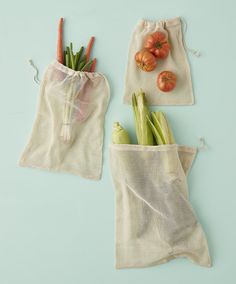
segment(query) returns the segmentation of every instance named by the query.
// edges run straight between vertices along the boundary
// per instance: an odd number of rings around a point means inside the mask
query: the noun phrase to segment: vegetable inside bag
[[[172,259],[179,257],[186,257],[198,264],[204,266],[210,266],[211,262],[208,250],[208,246],[204,234],[191,205],[188,199],[187,182],[186,177],[196,153],[196,149],[177,145],[177,144],[157,146],[123,145],[114,144],[110,146],[110,157],[111,171],[116,192],[116,268],[143,267],[164,263]]]
[[[35,123],[28,143],[20,159],[19,165],[50,170],[66,172],[78,175],[90,179],[100,179],[101,175],[102,165],[103,129],[105,114],[108,105],[109,97],[109,86],[107,80],[102,74],[91,72],[78,72],[70,69],[55,61],[47,69],[41,85],[39,105]]]
[[[173,19],[157,21],[140,20],[136,26],[131,37],[128,54],[128,59],[125,78],[125,94],[123,99],[124,103],[131,104],[132,100],[132,94],[136,89],[140,88],[144,89],[147,94],[146,98],[149,105],[190,105],[194,104],[194,99],[191,76],[185,45],[183,40],[182,27],[182,23],[180,18],[175,18]],[[136,61],[140,61],[140,58],[136,58],[137,53],[147,52],[147,47],[145,44],[150,36],[151,36],[157,32],[161,32],[165,35],[168,42],[169,51],[165,58],[156,58],[156,60],[151,60],[152,53],[148,55],[143,55],[141,66],[146,63],[150,70],[146,72],[140,69]],[[158,45],[153,41],[153,49],[158,50]],[[160,86],[159,81],[166,82],[166,86]],[[161,74],[163,74],[164,78],[160,78]],[[149,53],[153,50],[150,48]],[[176,78],[176,84],[174,79],[174,78]],[[171,73],[171,79],[169,77]]]

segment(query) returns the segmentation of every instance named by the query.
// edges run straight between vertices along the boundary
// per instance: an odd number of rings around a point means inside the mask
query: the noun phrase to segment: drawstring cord
[[[193,49],[189,48],[186,43],[185,38],[185,37],[187,30],[187,23],[183,17],[181,17],[181,20],[183,24],[183,42],[185,49],[194,55],[194,56],[198,57],[202,56],[201,55],[200,51]]]
[[[200,137],[199,140],[199,146],[197,147],[199,151],[203,151],[207,149],[208,148],[205,140],[203,137]]]
[[[34,79],[33,77],[35,83],[40,84],[39,75],[39,71],[37,67],[34,63],[32,59],[29,59],[29,63],[33,68],[35,71]]]

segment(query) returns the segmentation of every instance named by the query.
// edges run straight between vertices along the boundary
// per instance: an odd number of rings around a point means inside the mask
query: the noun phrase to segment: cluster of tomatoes
[[[166,34],[163,32],[158,31],[147,36],[144,43],[144,48],[135,54],[135,59],[138,67],[142,70],[146,72],[151,72],[156,68],[158,59],[165,59],[168,55],[170,50],[170,46]],[[168,92],[174,89],[176,85],[176,76],[173,72],[169,71],[162,71],[157,77],[157,85],[160,90],[164,92]]]

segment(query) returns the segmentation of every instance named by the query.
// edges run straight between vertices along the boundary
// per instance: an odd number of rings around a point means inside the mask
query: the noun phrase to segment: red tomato
[[[164,92],[169,92],[173,90],[175,88],[176,84],[176,80],[177,80],[176,76],[173,72],[169,71],[164,71],[160,73],[157,78],[157,85],[160,90]]]
[[[154,33],[149,35],[148,36],[145,41],[144,46],[147,49],[157,58],[163,59],[167,57],[169,53],[170,47],[165,33],[158,31]]]
[[[142,50],[136,53],[135,56],[136,63],[139,68],[146,72],[148,72],[152,71],[156,68],[156,64],[157,65],[155,56],[147,50],[146,49],[142,49]]]

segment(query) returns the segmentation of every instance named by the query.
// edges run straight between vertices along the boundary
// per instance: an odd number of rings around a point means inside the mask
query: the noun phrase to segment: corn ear
[[[150,113],[146,103],[146,99],[145,94],[141,89],[140,92],[132,94],[132,103],[134,115],[135,123],[136,134],[138,142],[138,144],[143,145],[154,145],[154,141],[152,132],[148,123],[147,117],[150,118]]]
[[[166,144],[171,144],[175,143],[174,140],[173,134],[169,125],[166,117],[164,113],[163,112],[159,112],[159,120],[162,127],[163,133],[164,139],[165,137]]]
[[[165,117],[163,113],[164,112],[159,112],[159,121],[161,125],[163,136],[165,140],[166,144],[170,144],[169,133],[168,125]]]
[[[112,139],[112,143],[115,144],[131,144],[131,143],[128,132],[121,126],[119,122],[115,122],[113,125]]]
[[[136,96],[134,93],[132,96],[132,104],[134,116],[135,124],[136,134],[137,140],[139,140],[140,134],[140,123],[138,114],[137,103]]]
[[[154,113],[156,112],[152,112],[151,114],[154,125],[160,137],[162,142],[161,144],[167,144],[166,141],[165,136],[164,138],[162,126],[159,119],[159,114],[158,112]],[[158,140],[157,143],[158,144],[160,144]]]
[[[168,121],[167,121],[169,133],[170,144],[175,144],[176,143],[175,140],[172,130]]]
[[[164,113],[159,111],[160,112],[152,112],[152,117],[153,123],[161,138],[162,138],[163,144],[175,144],[175,140],[171,129],[167,119]],[[157,143],[159,144],[158,140]]]
[[[165,144],[163,140],[155,126],[152,122],[150,118],[147,115],[147,120],[150,128],[157,143],[157,145],[161,145]]]

